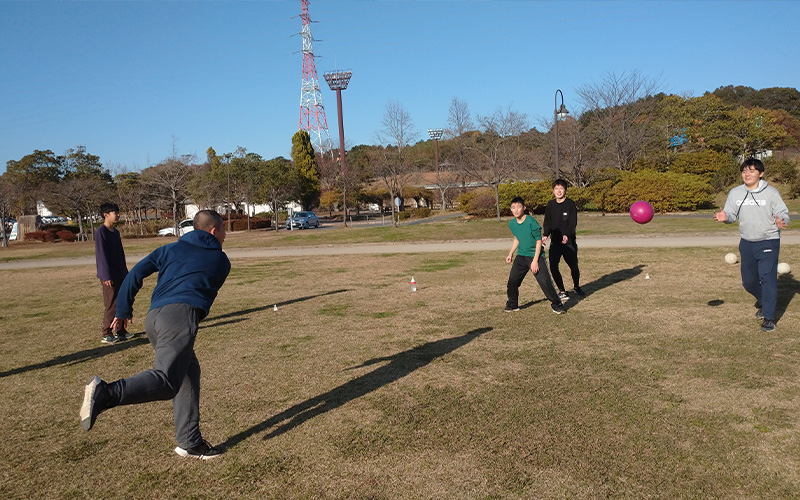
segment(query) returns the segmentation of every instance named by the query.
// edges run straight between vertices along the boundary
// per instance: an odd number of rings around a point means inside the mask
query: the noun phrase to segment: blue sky
[[[663,92],[697,96],[728,84],[756,87],[800,87],[800,37],[796,35],[800,1],[576,1],[430,1],[312,0],[310,7],[316,62],[330,133],[335,145],[338,139],[335,93],[329,90],[321,74],[332,69],[351,69],[354,75],[343,95],[345,145],[374,144],[387,101],[398,101],[410,115],[421,139],[427,139],[427,128],[444,127],[453,96],[467,102],[474,118],[506,107],[528,115],[531,127],[553,114],[555,89],[562,89],[567,109],[578,112],[575,88],[600,81],[608,74],[636,72],[660,81]],[[221,154],[241,146],[266,158],[291,155],[291,136],[298,130],[302,63],[300,31],[300,0],[228,1],[0,1],[0,174],[8,160],[17,160],[36,149],[52,149],[57,155],[82,144],[113,172],[142,170],[176,153],[196,154],[202,162],[209,145]]]

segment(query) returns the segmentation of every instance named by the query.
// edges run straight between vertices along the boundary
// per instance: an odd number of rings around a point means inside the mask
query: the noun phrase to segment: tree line
[[[600,210],[618,208],[622,186],[690,186],[697,198],[675,205],[695,209],[707,204],[711,194],[737,181],[739,159],[772,151],[792,151],[800,145],[800,91],[788,88],[755,89],[737,86],[722,87],[696,98],[662,93],[657,82],[634,72],[622,75],[608,74],[599,82],[577,87],[570,115],[556,126],[555,117],[539,118],[536,128],[524,112],[507,107],[474,118],[467,102],[454,96],[450,102],[444,134],[439,142],[440,162],[434,165],[434,140],[421,137],[410,115],[398,101],[388,101],[373,145],[358,145],[347,149],[344,169],[334,152],[314,152],[308,133],[300,130],[292,138],[292,158],[265,158],[242,147],[230,153],[218,154],[211,146],[202,161],[190,155],[174,154],[153,167],[114,175],[81,145],[58,156],[50,150],[38,150],[18,160],[9,160],[0,181],[0,216],[34,214],[40,201],[54,212],[75,217],[82,235],[101,202],[116,198],[127,218],[145,231],[149,219],[169,213],[177,226],[183,205],[190,200],[202,208],[228,207],[242,214],[255,204],[269,204],[276,229],[278,213],[290,203],[298,203],[305,209],[318,208],[332,215],[342,207],[342,192],[347,193],[347,205],[358,211],[371,204],[388,207],[396,225],[395,198],[413,199],[423,206],[455,207],[462,195],[462,208],[479,199],[493,206],[493,216],[501,217],[501,188],[506,191],[511,183],[551,181],[558,175],[586,193],[586,206]],[[788,183],[796,180],[796,164],[790,162],[780,170]],[[464,196],[477,187],[486,190],[488,197]],[[555,132],[558,131],[558,172],[556,168]]]

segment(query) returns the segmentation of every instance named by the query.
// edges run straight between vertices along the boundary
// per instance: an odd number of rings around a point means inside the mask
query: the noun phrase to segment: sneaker
[[[562,314],[566,313],[566,311],[563,306],[559,305],[551,305],[551,308],[554,313],[558,314]]]
[[[182,457],[190,458],[194,458],[202,460],[208,460],[219,457],[223,452],[220,450],[210,445],[207,441],[203,440],[201,443],[186,449],[177,446],[174,451]]]
[[[513,312],[520,311],[520,308],[518,307],[514,307],[506,306],[504,310],[506,312]]]
[[[569,299],[569,296],[567,292],[565,291],[559,291],[558,294],[559,299],[563,301]]]
[[[773,320],[767,319],[765,318],[762,323],[761,328],[761,330],[766,332],[773,331],[777,328]]]
[[[759,308],[756,312],[755,314],[755,318],[758,320],[762,320],[764,319],[764,315],[763,314],[762,309]]]
[[[86,382],[83,401],[80,411],[80,424],[84,431],[88,431],[92,428],[98,415],[105,409],[109,398],[105,383],[96,375]]]
[[[116,343],[119,339],[115,336],[112,333],[101,338],[101,343],[107,344],[111,344]]]
[[[121,330],[117,332],[116,333],[117,339],[120,341],[125,341],[130,339],[134,336],[125,330]]]
[[[573,290],[574,293],[581,298],[585,298],[586,296],[585,292],[579,287],[576,286]]]

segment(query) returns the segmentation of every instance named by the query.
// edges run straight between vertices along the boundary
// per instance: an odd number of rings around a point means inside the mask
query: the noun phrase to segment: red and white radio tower
[[[315,58],[312,46],[313,38],[310,27],[311,21],[308,10],[309,0],[301,0],[302,40],[303,65],[302,72],[299,129],[308,131],[312,144],[320,155],[333,150],[329,134],[315,63]]]

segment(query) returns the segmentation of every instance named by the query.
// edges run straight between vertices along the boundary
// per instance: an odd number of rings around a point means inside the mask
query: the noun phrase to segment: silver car
[[[298,228],[303,229],[307,229],[312,227],[319,228],[319,218],[314,212],[308,211],[295,212],[291,218],[287,219],[286,224],[286,229]]]

